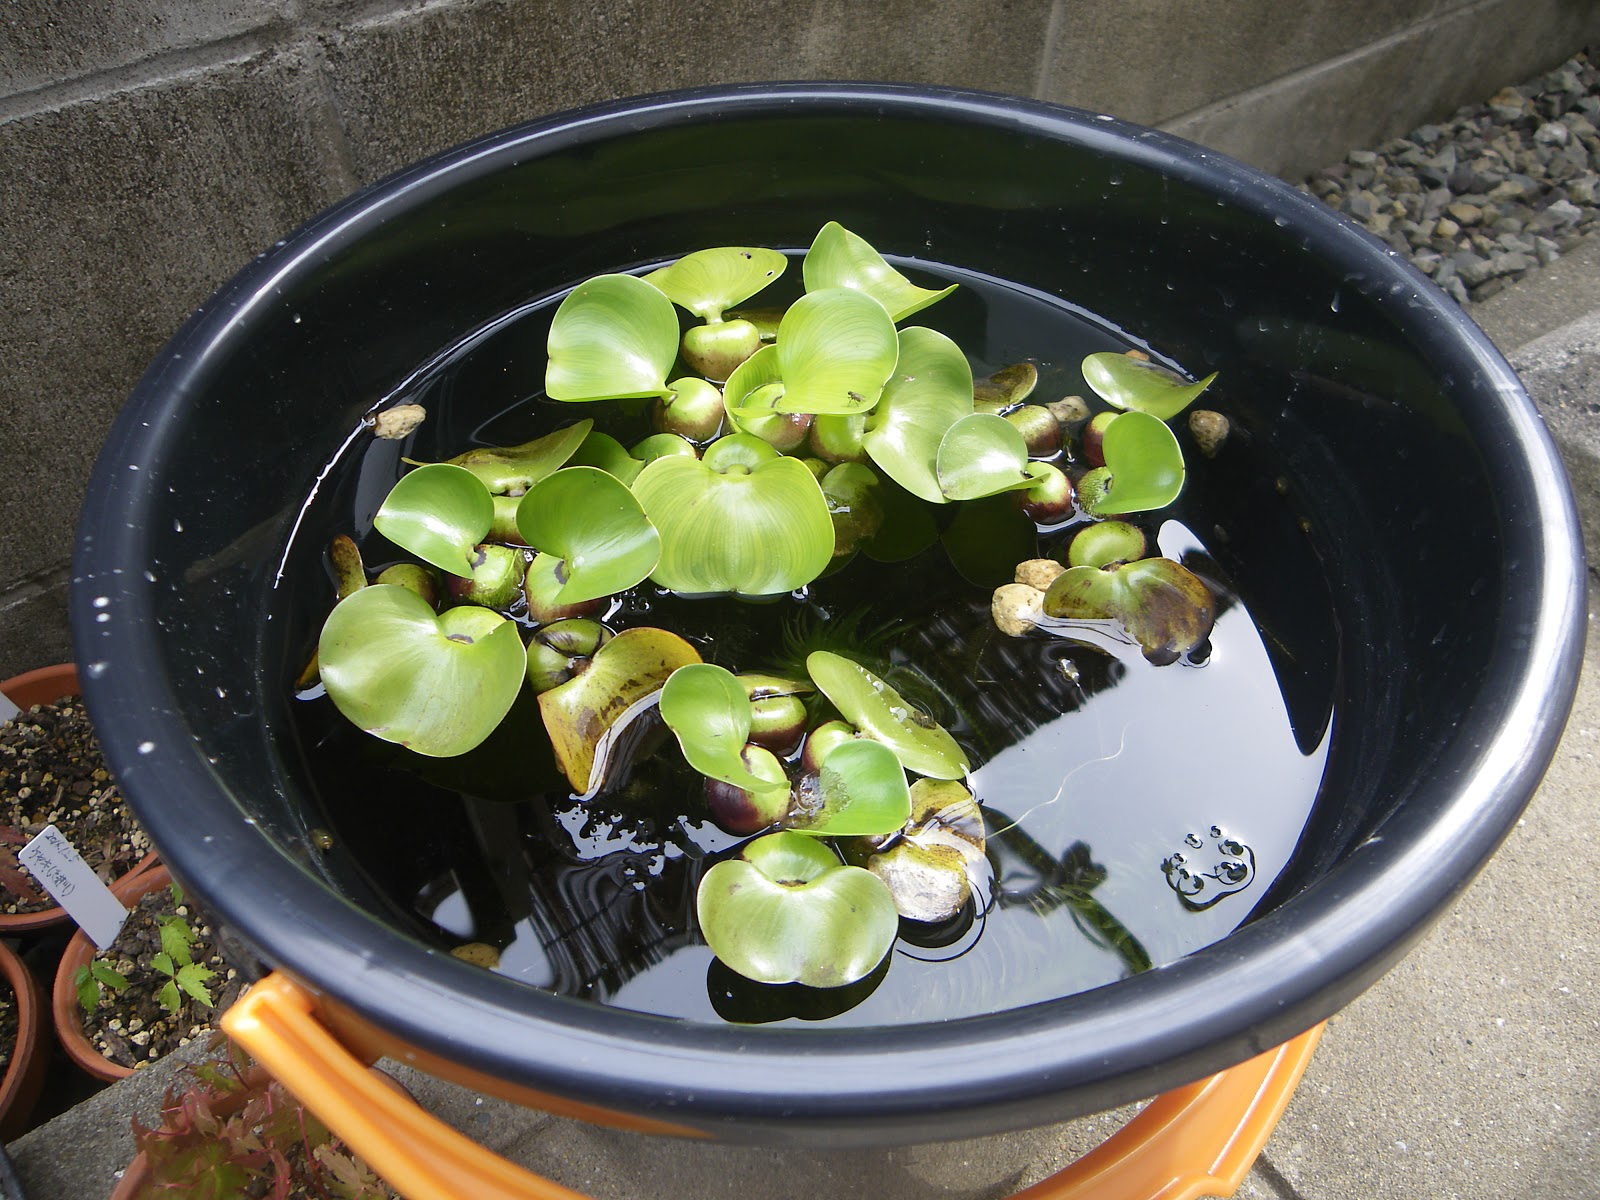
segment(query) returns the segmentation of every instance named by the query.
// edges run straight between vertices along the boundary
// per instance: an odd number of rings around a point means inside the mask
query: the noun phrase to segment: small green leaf
[[[981,412],[1002,413],[1023,403],[1035,390],[1038,380],[1037,364],[1025,361],[1009,365],[980,380],[974,380],[973,397],[974,407]]]
[[[633,446],[628,453],[644,465],[663,457],[683,457],[692,458],[699,457],[695,445],[679,434],[657,433],[644,438]]]
[[[1068,548],[1067,566],[1072,567],[1081,566],[1102,567],[1119,562],[1131,562],[1145,557],[1146,537],[1138,527],[1121,521],[1108,520],[1083,526],[1078,530]]]
[[[524,497],[517,511],[517,528],[528,545],[563,559],[567,580],[553,598],[556,604],[573,604],[615,594],[639,584],[653,572],[660,555],[660,537],[629,488],[613,476],[595,467],[570,467],[558,471],[534,485]]]
[[[515,624],[488,609],[467,605],[437,613],[417,594],[395,585],[374,585],[356,592],[334,608],[323,627],[318,649],[322,681],[338,710],[365,731],[429,757],[448,757],[464,753],[483,741],[509,710],[523,681],[527,659]]]
[[[1028,472],[1029,456],[1024,437],[1011,422],[992,414],[975,413],[964,417],[948,427],[939,444],[936,460],[937,481],[943,494],[951,500],[972,500],[1031,486],[1035,478]]]
[[[666,682],[660,697],[660,716],[677,738],[688,764],[701,774],[761,796],[781,790],[786,796],[789,789],[787,779],[777,788],[772,781],[755,775],[745,766],[742,756],[751,731],[752,703],[743,684],[727,670],[717,665],[701,663],[679,667]]]
[[[1162,665],[1197,647],[1210,633],[1215,617],[1215,601],[1205,583],[1177,562],[1158,557],[1102,568],[1088,566],[1070,567],[1053,581],[1041,604],[1044,616],[1061,621],[1117,621],[1151,661]]]
[[[831,220],[818,233],[804,260],[803,275],[807,292],[839,287],[857,289],[872,297],[884,307],[896,323],[928,306],[955,290],[953,284],[939,290],[925,289],[913,284],[889,263],[866,241]]]
[[[548,339],[549,360],[546,373],[546,394],[553,400],[578,401],[667,395],[667,376],[678,354],[679,320],[671,302],[659,289],[634,276],[613,274],[598,276],[576,287],[561,303],[553,318]]]
[[[642,279],[658,288],[677,304],[705,320],[719,322],[726,310],[756,294],[781,275],[787,264],[787,258],[781,252],[767,248],[730,246],[695,251],[667,266],[646,274]]]
[[[797,816],[792,816],[788,827],[813,836],[838,837],[881,835],[896,832],[904,826],[912,810],[905,770],[895,751],[877,740],[857,739],[840,743],[829,752],[812,787],[804,780],[800,789]]]
[[[179,988],[205,1007],[209,1008],[213,1006],[213,998],[209,990],[205,985],[205,981],[213,977],[216,972],[201,965],[191,963],[180,967],[173,980]]]
[[[163,1009],[169,1013],[177,1013],[181,1006],[181,996],[175,980],[169,980],[159,991],[157,995],[158,1002]]]
[[[1190,382],[1162,365],[1116,352],[1099,352],[1085,357],[1081,368],[1086,382],[1100,397],[1116,408],[1147,413],[1163,421],[1171,420],[1203,393],[1216,378],[1216,372],[1197,382]]]
[[[154,968],[169,977],[175,975],[177,968],[173,958],[164,952],[159,952],[152,955],[150,962]]]
[[[341,599],[367,585],[367,579],[361,554],[355,542],[348,535],[340,534],[331,539],[329,557],[335,578],[337,599]]]
[[[593,420],[585,419],[544,436],[512,447],[474,448],[447,460],[448,464],[460,466],[478,477],[493,495],[524,492],[535,483],[553,473],[571,458],[592,431]]]
[[[742,857],[716,863],[702,876],[696,899],[698,921],[708,946],[727,967],[751,980],[769,984],[800,983],[819,988],[839,987],[868,976],[889,952],[898,930],[898,917],[888,888],[867,870],[843,865],[825,843],[795,832],[782,831],[752,840],[741,849]]]
[[[627,710],[659,690],[677,668],[702,661],[693,646],[675,634],[660,629],[639,627],[625,630],[599,648],[582,674],[537,696],[540,710],[557,762],[577,794],[591,791],[597,751],[603,737]]]
[[[910,494],[930,503],[943,504],[947,498],[940,486],[937,465],[941,439],[958,421],[973,414],[973,384],[970,366],[958,345],[943,335],[927,328],[916,327],[900,331],[898,363],[876,406],[867,417],[863,441],[871,460]]]
[[[774,446],[795,447],[803,441],[810,419],[807,415],[779,411],[774,407],[784,394],[776,346],[769,345],[761,348],[731,373],[723,390],[724,402],[729,420],[735,430],[758,438]]]
[[[182,917],[173,915],[164,919],[158,924],[161,949],[173,959],[180,962],[188,962],[190,949],[197,937]]]
[[[644,462],[630,455],[626,448],[612,436],[598,431],[591,431],[568,461],[569,466],[591,466],[605,471],[630,486],[644,467]]]
[[[442,570],[463,578],[472,577],[472,552],[487,536],[494,519],[494,501],[482,481],[465,468],[449,464],[426,464],[403,475],[380,506],[373,526],[393,543]]]
[[[98,1005],[101,993],[100,986],[88,966],[80,966],[73,975],[73,984],[79,1006],[86,1012],[93,1012]]]
[[[705,466],[711,470],[723,474],[744,474],[780,457],[779,452],[766,441],[748,434],[731,434],[718,439],[707,447],[702,457]]]
[[[96,960],[89,968],[95,980],[115,991],[122,991],[129,987],[129,982],[124,975],[105,963]]]
[[[899,358],[895,326],[882,306],[863,293],[840,287],[810,292],[786,310],[776,343],[777,371],[784,390],[771,406],[778,412],[832,414],[863,412],[875,405]]]
[[[708,447],[707,461],[678,457],[656,459],[636,479],[633,490],[661,537],[661,557],[652,577],[659,586],[687,594],[724,593],[758,596],[789,592],[817,578],[831,561],[834,544],[833,526],[826,500],[814,475],[796,458],[773,457],[750,468],[732,461],[724,474],[708,463],[721,461],[719,449],[731,436]],[[770,455],[772,448],[750,437]]]
[[[935,779],[959,779],[970,769],[966,756],[950,734],[881,679],[851,659],[826,651],[816,651],[807,656],[806,667],[812,679],[845,719],[864,734],[890,747],[906,769]]]
[[[1080,503],[1093,515],[1115,515],[1160,509],[1176,499],[1184,485],[1185,469],[1181,448],[1170,428],[1161,419],[1139,410],[1120,413],[1107,425],[1102,442],[1104,482],[1100,487],[1087,484],[1080,489]]]

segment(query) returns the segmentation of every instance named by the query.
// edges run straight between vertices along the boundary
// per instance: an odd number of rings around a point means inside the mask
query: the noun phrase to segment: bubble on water
[[[108,671],[109,664],[103,661],[98,661],[87,664],[86,672],[90,678],[100,678]]]
[[[180,533],[184,531],[184,529],[181,520],[175,518],[172,524],[173,530]]]
[[[154,751],[157,745],[152,741],[143,741],[137,745],[137,752],[142,755],[147,755]]]
[[[99,609],[107,608],[110,604],[110,599],[106,596],[97,596],[91,602],[94,608]]]
[[[1208,827],[1211,853],[1190,856],[1181,851],[1169,855],[1160,865],[1168,884],[1179,897],[1185,907],[1194,910],[1206,909],[1223,898],[1249,887],[1255,876],[1255,858],[1253,850],[1238,838],[1228,835],[1219,824]],[[1182,840],[1190,850],[1204,850],[1207,840],[1195,833],[1188,833]]]

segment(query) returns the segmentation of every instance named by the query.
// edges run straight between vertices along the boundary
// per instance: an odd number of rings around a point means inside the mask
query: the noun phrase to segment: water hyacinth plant
[[[736,664],[707,661],[700,646],[671,629],[612,621],[623,598],[658,594],[776,603],[863,557],[888,564],[941,552],[964,578],[996,591],[996,623],[1004,633],[1066,636],[1110,625],[1154,662],[1170,662],[1204,647],[1216,610],[1207,586],[1179,562],[1147,554],[1143,531],[1119,518],[1168,506],[1185,484],[1183,449],[1168,424],[1210,386],[1132,354],[1094,353],[1082,362],[1084,384],[1106,407],[1093,421],[1084,400],[1032,403],[1038,368],[1023,362],[978,379],[964,350],[942,331],[907,322],[954,290],[918,286],[857,235],[830,221],[803,256],[803,294],[777,312],[747,307],[791,262],[778,250],[733,245],[700,250],[645,274],[602,274],[575,287],[557,306],[548,329],[545,410],[583,404],[585,415],[521,446],[468,448],[447,462],[413,463],[379,507],[373,527],[412,559],[370,578],[353,539],[338,538],[331,554],[339,597],[321,632],[314,667],[332,704],[361,730],[430,758],[460,757],[482,744],[531,690],[556,765],[577,798],[600,796],[642,746],[679,755],[704,781],[704,818],[741,840],[700,875],[698,929],[723,967],[756,984],[845,989],[878,973],[903,923],[941,923],[974,904],[987,868],[983,814],[962,743],[862,653],[816,649],[786,664],[777,645]],[[606,406],[648,405],[657,432],[629,446],[597,425]],[[1066,559],[1020,581],[1043,529],[1075,528]]]

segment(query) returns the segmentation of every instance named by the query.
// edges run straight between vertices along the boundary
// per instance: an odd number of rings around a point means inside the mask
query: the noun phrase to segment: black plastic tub
[[[111,764],[172,869],[259,957],[422,1054],[539,1094],[743,1140],[840,1145],[922,1141],[1032,1126],[1150,1095],[1250,1057],[1333,1014],[1395,962],[1481,868],[1529,800],[1553,752],[1577,684],[1583,615],[1582,556],[1573,504],[1551,442],[1506,362],[1451,302],[1386,247],[1284,184],[1186,142],[1099,116],[1010,98],[928,88],[794,84],[689,92],[608,104],[511,129],[431,159],[341,203],[259,257],[195,314],[150,367],[106,442],[83,512],[72,597],[81,680]],[[728,242],[802,248],[832,218],[889,254],[977,270],[1084,306],[1196,370],[1220,370],[1233,384],[1235,424],[1278,469],[1216,518],[1257,615],[1283,644],[1333,678],[1338,718],[1321,801],[1292,863],[1243,929],[1180,961],[1111,986],[990,1016],[906,1027],[835,1030],[698,1026],[547,995],[430,950],[385,918],[354,867],[313,844],[320,816],[289,736],[291,684],[327,606],[326,582],[311,559],[285,557],[309,492],[366,413],[430,353],[522,302],[590,276]],[[1273,545],[1292,549],[1269,567],[1251,558],[1253,514],[1271,511]]]

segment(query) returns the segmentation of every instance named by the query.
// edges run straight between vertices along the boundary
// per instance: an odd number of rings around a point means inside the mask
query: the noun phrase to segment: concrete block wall
[[[1291,178],[1543,71],[1600,37],[1598,0],[1180,0],[722,0],[718,5],[646,0],[0,0],[0,543],[0,676],[71,657],[65,603],[73,529],[88,471],[107,427],[145,364],[192,309],[257,252],[332,201],[418,157],[514,122],[589,101],[683,86],[766,79],[845,78],[942,83],[1038,97],[1162,126]]]

